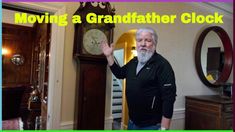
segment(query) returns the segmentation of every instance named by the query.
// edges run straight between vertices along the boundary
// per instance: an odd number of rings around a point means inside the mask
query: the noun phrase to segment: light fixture
[[[11,52],[8,48],[2,47],[2,63],[5,64],[7,60],[7,58],[11,53]]]
[[[2,54],[3,56],[6,55],[10,54],[10,50],[6,48],[2,48]]]
[[[132,54],[135,56],[137,56],[137,54],[136,47],[134,46],[132,46],[131,49]]]
[[[22,65],[24,64],[25,60],[23,56],[19,54],[14,54],[11,58],[11,62],[17,66]]]

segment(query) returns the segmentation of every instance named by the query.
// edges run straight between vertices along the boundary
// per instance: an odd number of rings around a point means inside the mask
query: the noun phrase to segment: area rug
[[[21,119],[22,118],[13,118],[15,119],[3,120],[2,123],[2,129],[5,130],[23,130],[23,123]]]

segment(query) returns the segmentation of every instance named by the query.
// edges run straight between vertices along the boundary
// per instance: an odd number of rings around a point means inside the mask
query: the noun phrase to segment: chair
[[[23,120],[27,119],[27,101],[30,89],[29,87],[25,86],[3,86],[2,91],[2,115],[3,125],[2,123],[3,130],[6,129],[11,130],[22,129],[23,125]]]

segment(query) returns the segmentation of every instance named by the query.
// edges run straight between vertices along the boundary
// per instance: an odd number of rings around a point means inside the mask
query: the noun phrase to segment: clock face
[[[102,41],[103,41],[107,42],[107,38],[105,34],[105,33],[100,30],[96,29],[92,29],[88,30],[84,35],[83,40],[83,45],[85,50],[89,53],[93,55],[101,55],[102,53],[101,48],[100,50],[100,45]]]

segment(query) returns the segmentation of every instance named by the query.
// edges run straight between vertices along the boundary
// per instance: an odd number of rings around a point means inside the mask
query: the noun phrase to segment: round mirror
[[[24,57],[23,56],[19,54],[16,54],[11,57],[11,62],[16,65],[19,66],[19,65],[23,65],[24,63]]]
[[[209,82],[213,84],[214,83],[217,81],[222,71],[224,62],[224,51],[223,44],[219,37],[214,31],[210,31],[206,36],[203,42],[201,50],[201,64],[204,75]]]
[[[213,26],[213,27],[206,28],[201,34],[197,42],[195,59],[196,67],[198,74],[200,78],[204,84],[210,87],[220,87],[220,86],[225,84],[230,75],[232,67],[232,47],[231,42],[228,35],[222,28],[217,26]]]

